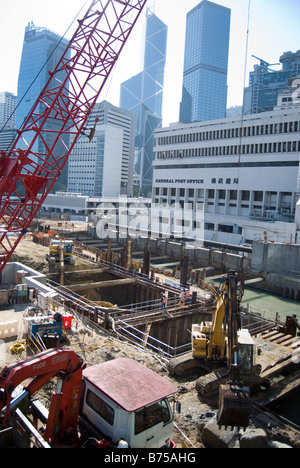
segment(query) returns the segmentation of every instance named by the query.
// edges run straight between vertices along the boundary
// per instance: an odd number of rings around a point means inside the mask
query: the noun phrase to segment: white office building
[[[15,113],[17,98],[15,95],[9,92],[0,92],[0,150],[7,152],[11,146],[16,136],[15,131],[15,126],[16,122]]]
[[[234,118],[188,124],[174,124],[167,128],[157,129],[155,133],[156,139],[153,186],[153,202],[160,205],[165,204],[170,205],[179,204],[183,209],[189,205],[195,212],[203,203],[204,213],[204,236],[206,240],[239,244],[251,243],[255,240],[268,238],[269,241],[288,242],[297,242],[297,224],[295,218],[296,205],[299,198],[300,108],[293,108]]]
[[[106,197],[117,197],[120,195],[125,195],[132,196],[133,190],[133,175],[135,131],[135,123],[136,117],[134,112],[114,106],[106,101],[96,104],[92,111],[86,126],[85,135],[82,135],[72,151],[69,159],[68,182],[68,190],[71,192],[79,192],[87,196]],[[91,138],[89,138],[90,132],[96,127],[96,134]]]
[[[68,191],[73,192],[80,193],[87,196],[106,197],[116,197],[120,195],[122,160],[123,136],[123,130],[112,125],[96,125],[94,137],[90,140],[87,136],[81,136],[74,147],[69,159],[68,176]]]

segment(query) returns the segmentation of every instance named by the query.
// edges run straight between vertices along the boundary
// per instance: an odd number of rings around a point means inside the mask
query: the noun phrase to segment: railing
[[[278,325],[280,322],[280,317],[278,313],[274,311],[262,309],[258,307],[250,305],[248,302],[246,305],[242,306],[242,319],[244,313],[248,320],[252,320],[252,323],[247,323],[247,328],[251,334],[258,333],[264,329],[274,326]]]
[[[126,335],[131,339],[136,342],[137,342],[146,349],[146,348],[150,348],[151,350],[168,359],[177,356],[187,353],[191,348],[191,343],[184,344],[175,348],[166,343],[160,341],[154,338],[131,325],[129,325],[125,322],[118,320],[118,324],[120,328],[118,329],[118,333],[122,333],[123,336]]]
[[[139,279],[148,284],[155,284],[157,285],[162,284],[158,280],[158,278],[154,279],[152,276],[141,273],[136,270],[129,269],[124,267],[105,260],[101,258],[95,259],[89,255],[86,255],[81,252],[78,252],[75,248],[75,254],[81,258],[85,258],[92,262],[92,263],[96,263],[105,268],[107,268],[112,272],[114,272],[122,276],[130,277],[134,278]],[[173,291],[179,291],[183,286],[178,283],[178,286],[172,286],[166,282],[163,284],[164,288]]]

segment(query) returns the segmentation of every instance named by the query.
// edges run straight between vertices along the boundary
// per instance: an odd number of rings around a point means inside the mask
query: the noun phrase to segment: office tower
[[[0,150],[7,152],[12,144],[14,140],[15,136],[15,112],[17,97],[13,94],[9,92],[0,92]]]
[[[14,128],[15,126],[15,113],[16,103],[17,99],[15,95],[9,92],[0,92],[0,127],[1,129],[4,124],[6,128]]]
[[[96,104],[91,114],[86,126],[85,135],[82,135],[74,147],[69,159],[68,178],[68,191],[73,192],[80,193],[84,195],[102,197],[117,197],[120,195],[132,196],[135,129],[136,117],[134,112],[116,107],[106,101]],[[93,138],[89,138],[92,129],[96,129]]]
[[[18,130],[23,124],[30,111],[47,82],[50,76],[49,72],[54,70],[57,63],[67,47],[68,42],[56,34],[45,28],[36,27],[32,22],[26,26],[19,73],[17,98],[16,127]],[[45,151],[41,139],[38,139],[35,150],[41,153]],[[64,79],[63,71],[56,74],[55,79],[58,84]],[[66,169],[59,180],[66,185],[67,181],[67,171]],[[55,128],[55,119],[48,119],[47,126]],[[33,137],[33,132],[23,136],[28,143]],[[51,135],[47,132],[47,144],[51,145]],[[40,111],[41,115],[45,111],[41,107]],[[61,152],[65,151],[62,143],[61,148]],[[24,141],[24,148],[27,146]]]
[[[135,167],[135,183],[141,187],[152,185],[153,170],[152,165],[154,158],[154,130],[162,125],[162,107],[165,63],[166,59],[167,39],[167,26],[152,12],[148,8],[146,18],[146,29],[145,40],[144,61],[143,70],[138,74],[121,84],[120,107],[136,112],[137,119],[136,128],[136,140],[135,144],[136,148]]]
[[[300,50],[295,53],[289,52],[285,52],[279,59],[282,66],[280,70],[275,70],[274,66],[279,64],[269,64],[264,60],[257,58],[260,63],[254,66],[254,71],[250,72],[249,83],[249,87],[245,89],[244,96],[244,114],[255,114],[268,111],[272,111],[278,104],[278,99],[284,91],[290,90],[291,95],[290,99],[292,102],[292,91],[299,87],[299,79],[293,87],[293,79],[300,77]],[[297,100],[300,98],[297,92]]]
[[[180,108],[180,122],[185,123],[218,119],[226,117],[227,89],[227,80],[229,45],[231,10],[209,1],[204,0],[187,14],[183,81],[182,100]]]

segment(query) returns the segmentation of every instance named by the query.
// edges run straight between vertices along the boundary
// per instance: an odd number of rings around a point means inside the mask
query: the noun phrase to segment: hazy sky
[[[214,2],[232,9],[228,83],[228,107],[242,104],[245,62],[247,63],[246,86],[248,82],[249,72],[258,61],[251,57],[254,55],[272,64],[278,63],[280,55],[286,51],[296,52],[300,47],[300,0],[214,0]],[[26,24],[33,20],[36,26],[45,27],[61,35],[65,33],[82,7],[81,18],[92,0],[16,0],[12,3],[5,0],[0,0],[0,91],[9,91],[16,94],[19,67]],[[168,27],[168,51],[166,69],[163,115],[164,125],[178,121],[182,82],[186,13],[198,4],[200,0],[156,0],[155,5],[155,13]],[[141,71],[144,24],[142,18],[132,34],[118,62],[112,77],[109,89],[105,95],[102,94],[101,99],[108,99],[113,105],[119,105],[120,83]],[[249,1],[250,1],[250,20],[248,53],[246,62],[246,45]],[[149,7],[153,4],[154,0],[149,0]],[[70,32],[68,38],[72,37]]]

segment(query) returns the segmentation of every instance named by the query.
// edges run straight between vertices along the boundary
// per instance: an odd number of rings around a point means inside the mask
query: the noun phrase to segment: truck
[[[176,448],[173,438],[173,419],[177,387],[168,379],[157,374],[134,359],[128,358],[118,358],[87,367],[76,353],[70,350],[54,348],[5,367],[0,375],[0,447],[12,446],[19,448],[80,448],[116,448],[120,443],[129,448]],[[54,377],[57,377],[57,386],[52,395],[49,410],[34,395]],[[24,388],[20,390],[20,383],[32,379]]]

